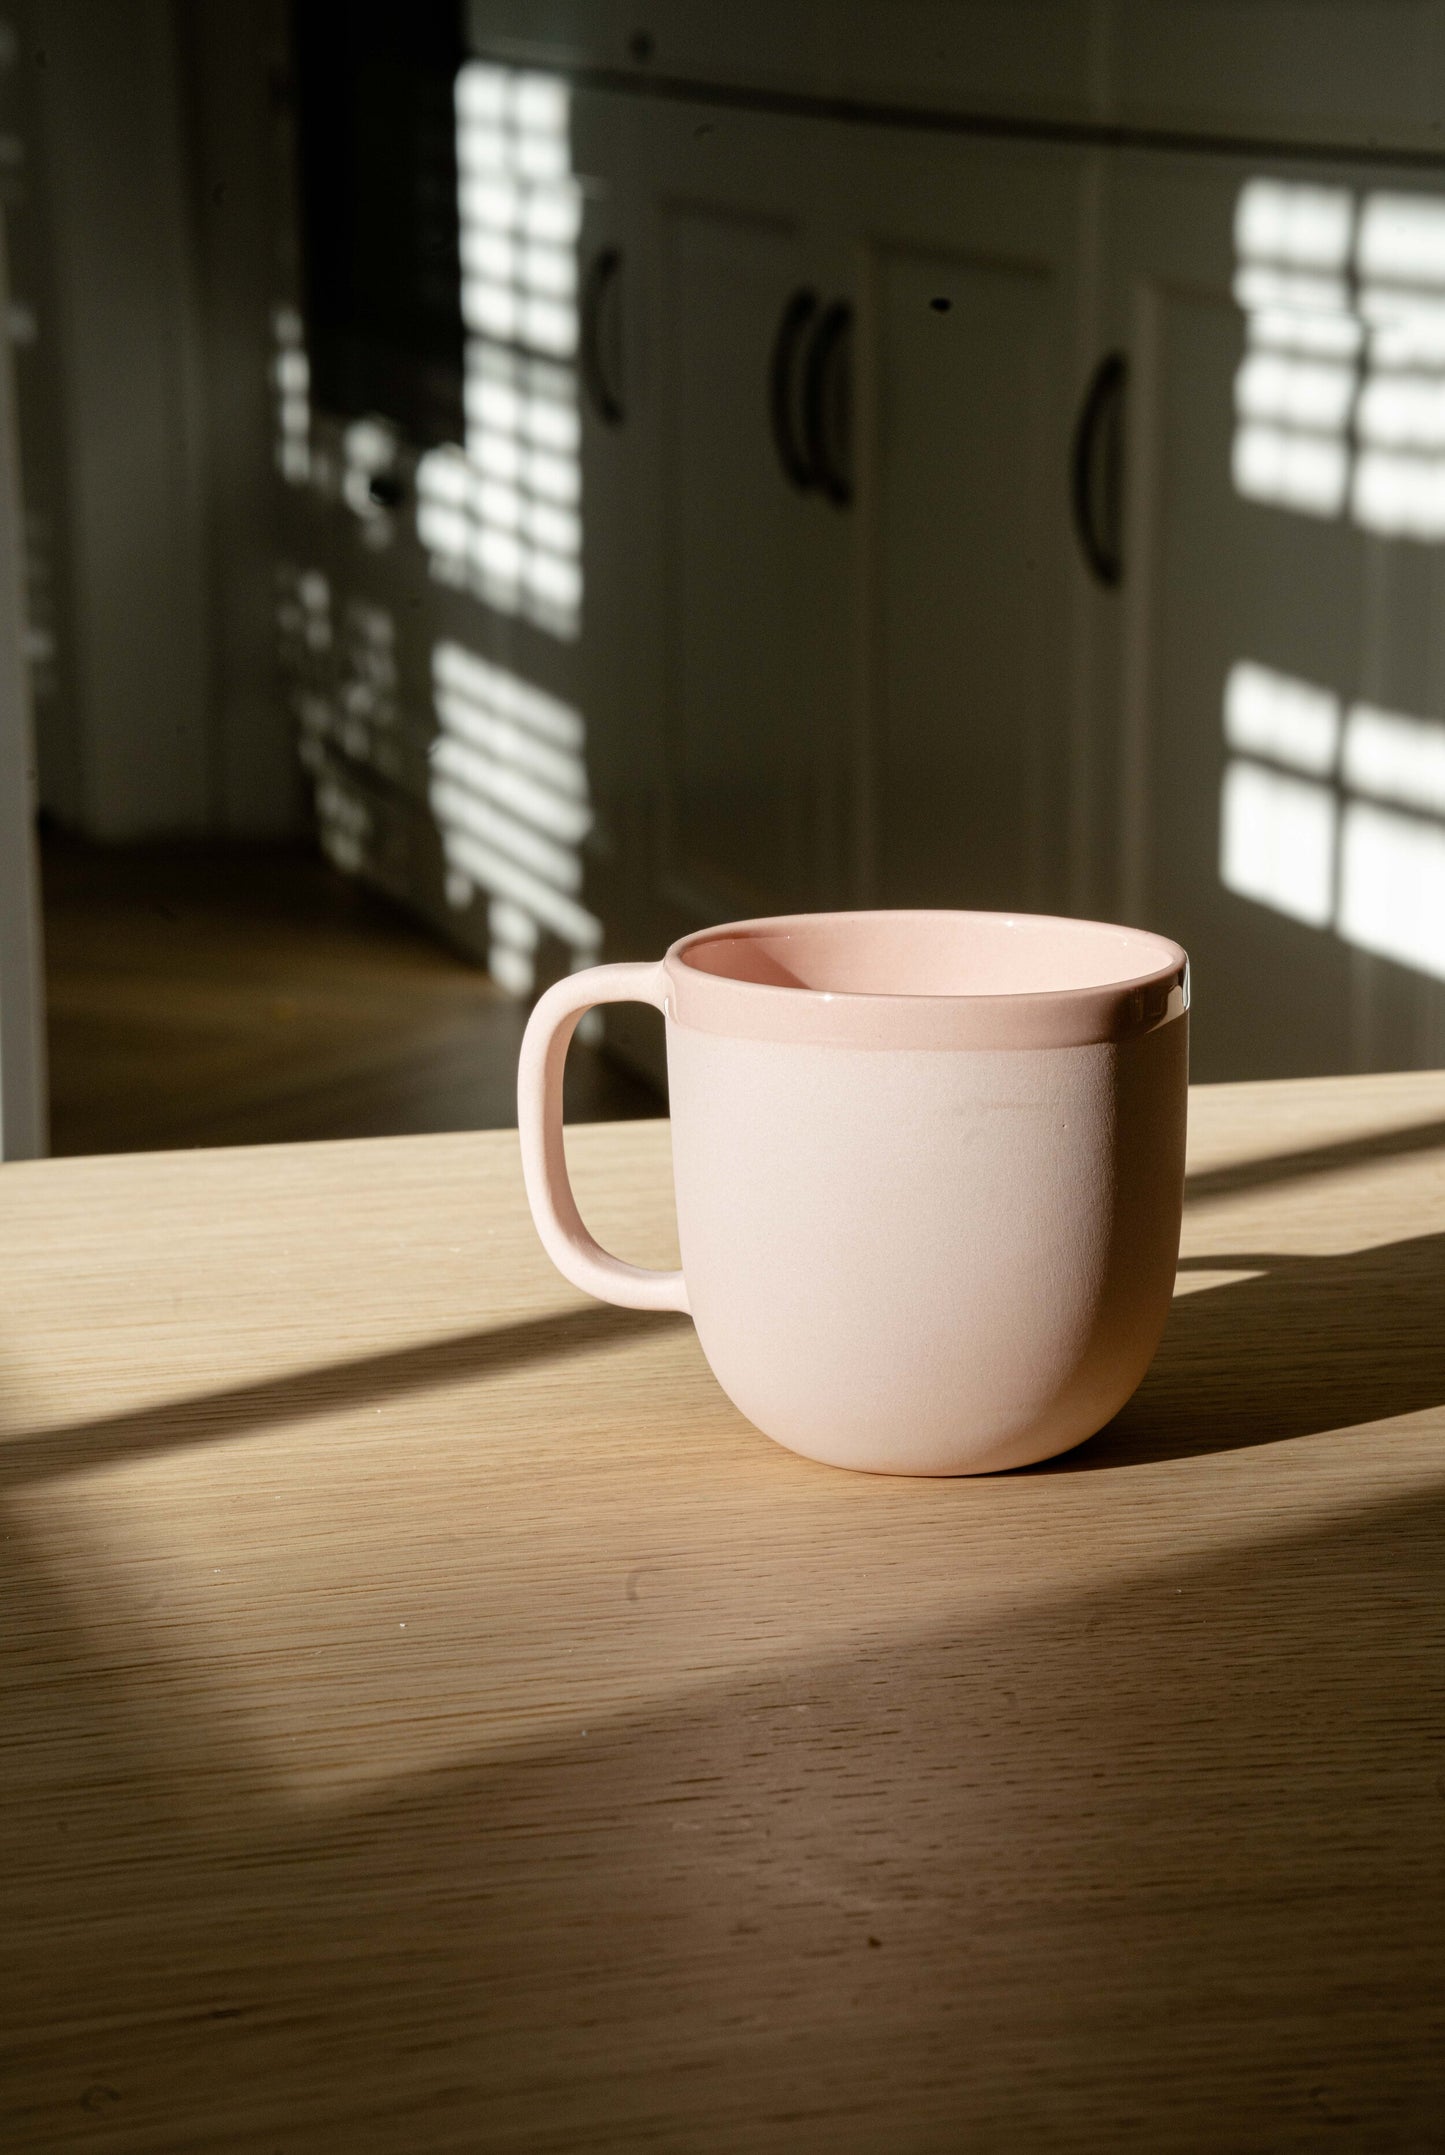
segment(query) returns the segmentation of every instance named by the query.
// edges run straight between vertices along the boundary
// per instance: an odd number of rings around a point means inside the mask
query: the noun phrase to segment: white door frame
[[[38,866],[35,843],[35,758],[25,632],[24,541],[13,367],[9,334],[9,282],[3,223],[0,219],[0,1160],[38,1157],[47,1150],[47,1107]]]

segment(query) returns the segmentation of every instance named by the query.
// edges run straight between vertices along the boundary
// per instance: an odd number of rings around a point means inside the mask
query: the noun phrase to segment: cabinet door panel
[[[818,816],[809,659],[817,593],[810,593],[810,538],[821,504],[800,496],[783,475],[769,429],[767,395],[771,349],[781,311],[799,280],[796,250],[786,227],[711,206],[668,208],[662,237],[666,402],[664,513],[667,630],[663,822],[664,876],[682,898],[706,910],[780,910],[808,904],[814,895]]]
[[[866,238],[870,328],[864,372],[862,535],[866,557],[869,721],[863,808],[867,890],[877,904],[1071,910],[1083,885],[1082,862],[1067,844],[1067,802],[1085,779],[1074,682],[1082,671],[1090,608],[1069,522],[1069,437],[1085,378],[1089,208],[1096,166],[1084,152],[1035,146],[953,142],[934,145],[877,145],[868,173],[872,193],[855,210]]]
[[[1048,684],[1048,639],[1038,636],[1039,597],[1049,589],[1047,516],[1062,518],[1062,496],[1049,500],[1040,465],[1054,392],[1054,312],[1048,277],[1036,270],[947,255],[883,254],[878,265],[878,540],[880,701],[878,713],[876,855],[880,889],[891,904],[1020,907],[1040,902],[1044,888],[1039,809],[1042,705]]]

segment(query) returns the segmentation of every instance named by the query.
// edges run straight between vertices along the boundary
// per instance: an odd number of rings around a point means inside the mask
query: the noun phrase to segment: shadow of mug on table
[[[1236,1272],[1249,1275],[1177,1296],[1156,1356],[1139,1390],[1108,1426],[1081,1450],[1032,1471],[1088,1471],[1233,1450],[1394,1419],[1445,1405],[1445,1231],[1323,1257],[1269,1253],[1211,1253],[1183,1259],[1180,1271]]]

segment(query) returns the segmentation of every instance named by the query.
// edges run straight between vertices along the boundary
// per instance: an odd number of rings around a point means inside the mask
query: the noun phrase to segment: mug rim
[[[1189,959],[1180,945],[1154,931],[1072,916],[965,908],[855,908],[760,917],[709,926],[675,940],[663,958],[666,1016],[676,1025],[719,1036],[791,1044],[892,1048],[980,1048],[1023,1049],[1101,1045],[1132,1040],[1187,1016],[1190,1000]],[[712,942],[784,937],[808,925],[882,921],[973,922],[1089,930],[1127,938],[1159,953],[1156,964],[1117,980],[1069,986],[981,992],[863,991],[744,979],[707,970],[693,963],[691,953]]]

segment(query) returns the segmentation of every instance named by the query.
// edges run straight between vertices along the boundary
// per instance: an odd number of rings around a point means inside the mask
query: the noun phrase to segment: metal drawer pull
[[[1118,588],[1123,578],[1123,416],[1128,364],[1122,351],[1106,354],[1097,365],[1082,407],[1073,442],[1071,485],[1074,521],[1081,549],[1094,578],[1105,588]],[[1101,481],[1096,500],[1095,477]]]
[[[614,286],[622,270],[622,255],[619,249],[608,245],[591,259],[582,288],[579,351],[580,368],[588,397],[599,419],[609,425],[620,425],[627,416],[619,391],[608,379],[602,353],[602,315],[607,296]]]
[[[768,385],[770,421],[778,459],[788,481],[802,492],[816,484],[814,472],[805,448],[799,442],[795,408],[797,401],[797,361],[802,338],[817,313],[817,297],[811,290],[802,287],[793,293],[781,315],[771,354]]]
[[[806,361],[803,398],[804,435],[813,482],[836,506],[848,506],[854,498],[850,465],[851,415],[851,376],[850,355],[854,308],[846,301],[836,301],[824,313],[814,333]]]

